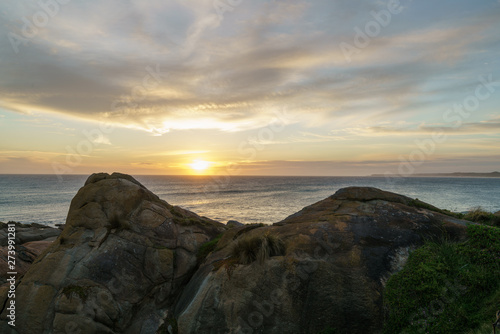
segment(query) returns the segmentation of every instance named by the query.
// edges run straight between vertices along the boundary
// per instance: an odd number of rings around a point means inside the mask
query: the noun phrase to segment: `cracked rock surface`
[[[384,318],[382,294],[388,278],[403,268],[410,252],[422,245],[426,239],[438,240],[444,238],[451,240],[462,240],[465,236],[465,222],[434,211],[432,206],[426,204],[427,209],[413,206],[414,200],[404,196],[369,187],[348,187],[340,190],[328,198],[304,208],[299,212],[272,226],[255,227],[251,229],[247,226],[233,228],[227,231],[218,243],[217,248],[200,267],[186,287],[175,308],[180,334],[235,333],[319,333],[329,328],[336,329],[338,333],[381,333]],[[263,264],[256,262],[247,265],[237,264],[231,267],[217,266],[230,256],[232,247],[242,238],[263,237],[269,234],[277,236],[283,240],[287,246],[285,255],[272,257]]]
[[[189,279],[197,264],[197,251],[199,246],[225,230],[225,225],[172,205],[160,199],[130,176],[116,173],[110,175],[102,173],[90,176],[85,185],[72,200],[65,228],[58,238],[36,259],[18,285],[16,291],[16,326],[14,330],[7,325],[6,314],[7,287],[0,291],[0,301],[3,308],[0,325],[0,333],[105,333],[154,333],[166,317],[181,288]]]

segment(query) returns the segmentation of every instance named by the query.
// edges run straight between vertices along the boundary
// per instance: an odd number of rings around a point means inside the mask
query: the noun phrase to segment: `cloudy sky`
[[[0,173],[86,174],[101,171],[118,171],[134,174],[183,174],[214,173],[276,175],[369,175],[375,173],[397,173],[470,171],[487,172],[500,169],[500,0],[387,1],[347,0],[304,1],[254,0],[151,0],[147,1],[81,0],[8,0],[0,2]]]

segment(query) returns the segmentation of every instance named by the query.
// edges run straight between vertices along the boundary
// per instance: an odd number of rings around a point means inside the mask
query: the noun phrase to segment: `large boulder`
[[[130,176],[116,173],[110,175],[102,173],[92,175],[72,200],[64,230],[61,234],[36,260],[21,280],[16,289],[16,325],[14,329],[7,325],[5,306],[1,315],[0,332],[29,334],[48,333],[154,333],[171,314],[174,301],[197,267],[197,252],[200,246],[226,229],[225,225],[200,216],[161,200]],[[7,294],[5,288],[1,292],[0,305],[6,305]]]
[[[383,323],[383,304],[382,295],[387,279],[403,267],[410,252],[429,239],[462,240],[465,236],[465,222],[437,212],[441,210],[417,200],[372,188],[351,187],[340,190],[334,195],[310,206],[272,226],[251,226],[235,227],[227,231],[187,285],[176,305],[175,312],[180,333],[318,333],[329,328],[336,333],[380,333]],[[285,243],[286,250],[276,250],[276,244]],[[251,254],[262,260],[252,262]],[[246,253],[246,257],[241,257],[241,252]],[[268,254],[267,258],[258,254]]]

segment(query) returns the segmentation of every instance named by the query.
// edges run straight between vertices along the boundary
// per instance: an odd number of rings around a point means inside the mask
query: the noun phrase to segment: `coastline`
[[[404,175],[396,174],[373,174],[368,177],[386,177],[407,178],[419,178],[419,177],[423,178],[427,177],[448,178],[500,178],[500,172],[483,173],[465,172],[456,172],[452,173],[420,173]]]

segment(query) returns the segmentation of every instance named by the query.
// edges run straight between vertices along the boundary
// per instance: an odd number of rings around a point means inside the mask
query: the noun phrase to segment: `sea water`
[[[440,208],[462,213],[480,205],[486,211],[495,212],[500,210],[500,178],[464,178],[422,177],[394,179],[387,179],[383,177],[283,177],[241,176],[222,177],[202,176],[135,176],[135,178],[162,199],[173,205],[178,205],[201,215],[223,222],[235,220],[245,223],[271,223],[280,221],[306,206],[321,200],[333,194],[341,188],[351,186],[368,186],[394,192],[422,200]],[[0,175],[0,222],[15,221],[27,223],[33,222],[51,225],[65,222],[71,200],[83,185],[88,176],[78,175],[65,175],[61,182],[55,175]]]

